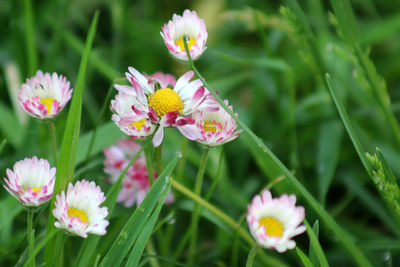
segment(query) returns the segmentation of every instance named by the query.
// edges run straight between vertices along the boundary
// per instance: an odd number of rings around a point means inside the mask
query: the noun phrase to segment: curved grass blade
[[[296,247],[296,251],[298,256],[305,266],[306,267],[314,267],[314,266],[310,260],[304,253],[300,248]]]
[[[177,154],[170,162],[153,184],[150,190],[141,204],[129,219],[105,256],[100,265],[104,267],[111,266],[119,266],[130,250],[144,225],[147,221],[155,207],[163,190],[168,182],[169,177],[176,165],[181,154]]]
[[[157,221],[159,214],[164,203],[166,197],[171,187],[171,181],[169,180],[166,185],[154,212],[153,213],[141,231],[133,248],[127,262],[125,266],[128,267],[135,267],[137,266],[142,255],[145,247],[152,233],[154,227]]]
[[[307,229],[307,234],[310,240],[310,254],[315,255],[318,260],[319,264],[320,265],[314,264],[312,265],[324,267],[329,267],[329,265],[323,250],[318,240],[318,236],[317,235],[306,220],[304,220],[304,224],[306,225]],[[318,227],[318,222],[317,220],[313,227],[315,228],[318,233],[318,231],[319,225]],[[311,255],[310,256],[312,259]]]
[[[77,82],[74,91],[63,137],[61,146],[59,159],[57,167],[57,177],[54,189],[53,197],[50,206],[49,213],[49,217],[47,229],[47,233],[50,234],[55,230],[54,225],[55,220],[52,211],[55,205],[54,200],[56,196],[62,189],[66,188],[67,184],[72,180],[74,173],[80,128],[82,105],[82,97],[88,61],[96,30],[99,15],[99,11],[96,11],[90,27],[86,43],[85,49],[82,56],[78,73]],[[52,266],[55,259],[59,253],[61,246],[61,235],[57,235],[46,245],[45,254],[45,262],[47,266]]]

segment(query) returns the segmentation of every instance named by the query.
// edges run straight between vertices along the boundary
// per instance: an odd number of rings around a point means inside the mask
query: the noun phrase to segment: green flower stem
[[[149,181],[151,185],[152,185],[155,179],[154,180],[152,161],[152,146],[152,140],[150,139],[143,144],[145,148],[144,149],[145,158],[146,162],[147,169]]]
[[[251,250],[248,256],[246,264],[246,267],[252,267],[253,265],[254,260],[256,256],[260,249],[261,248],[257,245],[255,245]]]
[[[48,125],[51,138],[52,146],[52,150],[54,161],[54,165],[57,166],[57,150],[58,152],[57,143],[56,130],[55,125],[53,120],[49,119],[48,121]]]
[[[331,229],[331,231],[335,233],[336,237],[340,240],[343,245],[353,257],[359,266],[364,267],[372,267],[372,265],[359,248],[355,244],[351,238],[336,222],[324,208],[288,169],[269,149],[236,115],[224,102],[222,98],[218,95],[215,92],[209,85],[203,76],[199,72],[194,65],[193,60],[192,60],[188,49],[187,42],[184,42],[190,65],[195,73],[203,83],[203,84],[209,91],[223,108],[234,118],[237,123],[257,146],[264,155],[266,159],[272,162],[275,167],[284,175],[285,175],[292,184],[316,212],[324,221],[327,227]]]
[[[30,0],[25,0],[23,1],[25,20],[25,28],[26,48],[28,60],[28,75],[31,76],[35,75],[35,73],[38,67],[38,60],[35,41],[34,24],[34,19],[32,5],[32,1]]]
[[[160,144],[157,148],[156,146],[154,150],[155,156],[155,166],[157,174],[159,174],[163,171],[162,158],[162,144]]]
[[[242,238],[253,248],[256,244],[256,243],[249,233],[237,223],[230,217],[222,211],[191,191],[174,179],[171,178],[171,184],[173,188],[194,201],[212,213],[222,221],[234,230],[237,231],[241,238]],[[277,259],[267,255],[263,253],[264,262],[268,262],[269,266],[279,267],[282,266],[287,266],[286,264]]]
[[[195,203],[192,215],[191,222],[190,230],[191,232],[191,237],[189,245],[189,252],[188,263],[191,264],[194,262],[195,255],[196,249],[197,235],[198,223],[199,219],[200,211],[199,207],[197,203]],[[198,173],[196,178],[195,187],[194,193],[198,196],[200,197],[201,195],[202,184],[205,171],[207,165],[207,161],[209,150],[209,146],[205,147],[203,153],[200,163]]]
[[[34,251],[34,238],[33,221],[33,217],[34,211],[30,208],[28,208],[27,221],[27,232],[29,251],[29,255],[32,255]],[[33,267],[35,267],[36,266],[34,257],[33,259],[30,266]]]

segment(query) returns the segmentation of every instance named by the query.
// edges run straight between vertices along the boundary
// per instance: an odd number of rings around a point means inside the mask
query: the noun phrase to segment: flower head
[[[291,238],[304,232],[307,228],[303,225],[300,225],[305,216],[305,209],[301,206],[295,206],[296,199],[296,195],[287,195],[285,194],[278,198],[273,198],[270,191],[266,190],[261,195],[257,195],[253,198],[252,202],[248,207],[247,220],[250,231],[258,244],[263,247],[276,249],[280,253],[284,252],[288,249],[293,249],[296,245],[295,241],[290,239]]]
[[[117,201],[122,203],[127,207],[131,206],[136,202],[139,206],[150,189],[150,184],[148,178],[148,173],[144,156],[142,153],[133,164],[129,167],[127,172],[123,179],[122,186],[123,186],[118,196]],[[104,154],[106,158],[104,162],[105,166],[104,173],[110,174],[110,182],[116,182],[122,172],[140,149],[140,145],[133,141],[126,139],[122,139],[112,146],[104,149]],[[174,201],[174,197],[170,191],[165,201],[167,204]],[[155,172],[153,176],[157,176]]]
[[[26,83],[22,84],[22,88],[18,92],[18,100],[24,110],[31,116],[43,119],[54,118],[64,107],[70,99],[73,91],[70,87],[69,81],[61,75],[59,77],[56,72],[51,75],[48,73],[43,74],[43,72],[39,70],[36,75],[26,80]]]
[[[108,214],[108,210],[107,207],[100,207],[100,204],[104,202],[106,198],[100,187],[93,182],[82,180],[73,185],[69,183],[67,192],[62,191],[56,198],[55,207],[52,212],[57,220],[55,223],[55,227],[65,229],[71,233],[86,238],[89,233],[100,235],[106,235],[106,228],[109,223],[105,218]]]
[[[26,158],[23,160],[16,162],[13,167],[13,172],[9,169],[6,171],[8,179],[4,178],[6,185],[4,185],[5,189],[16,198],[24,205],[28,207],[37,207],[48,201],[52,196],[54,187],[56,170],[56,167],[51,168],[49,162],[44,159],[39,159],[35,156],[32,158]]]
[[[179,128],[179,131],[186,137],[191,140],[195,140],[203,144],[210,146],[217,146],[234,140],[242,130],[236,130],[237,126],[235,119],[221,106],[219,104],[212,95],[208,93],[204,102],[192,115],[192,117],[196,122],[192,125],[186,125]],[[228,105],[228,101],[226,99],[224,103]],[[233,110],[232,106],[228,107]]]
[[[172,19],[162,27],[161,35],[165,44],[172,55],[179,60],[188,61],[188,59],[184,44],[185,38],[186,38],[190,55],[193,60],[199,58],[206,48],[206,43],[208,35],[204,21],[205,20],[200,19],[195,11],[185,10],[182,16],[174,14]]]
[[[153,133],[157,125],[158,127],[153,139],[154,146],[159,146],[162,141],[164,133],[164,127],[173,126],[178,128],[187,124],[193,124],[194,120],[189,115],[205,100],[205,90],[200,79],[189,82],[194,74],[191,70],[177,80],[173,88],[166,87],[155,90],[154,81],[155,77],[147,78],[131,66],[126,76],[132,86],[120,85],[114,85],[119,92],[117,96],[123,93],[123,99],[117,99],[112,101],[112,107],[116,112],[112,118],[122,131],[135,138],[142,138]],[[140,131],[146,133],[142,135],[133,134]],[[164,86],[167,82],[161,81],[160,86]]]

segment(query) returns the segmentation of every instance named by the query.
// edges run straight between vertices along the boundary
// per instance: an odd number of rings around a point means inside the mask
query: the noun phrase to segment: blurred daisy
[[[263,247],[274,249],[281,253],[286,251],[288,249],[293,249],[296,245],[295,241],[290,239],[291,238],[304,232],[307,228],[303,225],[300,225],[304,219],[305,215],[305,209],[301,206],[295,206],[296,199],[296,195],[287,195],[285,194],[278,198],[273,198],[270,191],[266,190],[260,195],[256,195],[253,199],[252,202],[248,207],[247,220],[250,231],[258,244]]]
[[[93,182],[83,180],[77,182],[74,186],[69,182],[67,193],[63,191],[58,195],[56,197],[55,207],[52,212],[57,220],[55,223],[55,227],[65,229],[73,234],[86,238],[88,233],[99,235],[106,235],[106,228],[109,223],[105,218],[108,214],[108,210],[107,207],[100,207],[100,204],[104,202],[106,198],[100,187]]]
[[[56,167],[51,168],[49,162],[44,159],[39,159],[35,156],[32,158],[26,158],[23,160],[16,162],[13,167],[13,172],[9,169],[6,171],[8,179],[4,178],[5,183],[4,188],[24,205],[28,207],[37,207],[48,201],[52,196],[54,187],[56,170]]]
[[[234,140],[242,130],[236,130],[237,126],[236,122],[232,116],[228,114],[224,108],[219,105],[212,95],[208,93],[206,99],[203,103],[192,115],[192,117],[196,122],[192,125],[186,125],[178,129],[183,135],[191,140],[196,140],[204,145],[213,146],[217,146]],[[228,105],[228,101],[226,99],[224,103]],[[232,106],[228,107],[233,110]]]
[[[70,87],[69,81],[61,75],[59,77],[56,72],[51,75],[48,73],[43,74],[43,72],[39,70],[36,75],[26,80],[26,83],[22,84],[22,88],[18,92],[18,100],[22,107],[29,115],[42,119],[54,118],[64,107],[70,99],[73,91]]]
[[[175,85],[172,89],[167,87],[156,90],[151,81],[132,67],[129,67],[129,73],[125,73],[132,86],[118,85],[114,87],[121,93],[125,94],[125,99],[129,99],[129,105],[131,105],[131,111],[123,114],[118,110],[122,110],[122,99],[112,102],[112,107],[118,113],[113,115],[113,121],[125,132],[127,127],[135,128],[135,130],[144,126],[149,127],[153,130],[158,125],[158,129],[155,134],[153,140],[153,145],[158,147],[161,143],[164,135],[164,127],[173,126],[178,128],[188,124],[193,124],[194,120],[189,116],[205,99],[205,90],[200,80],[196,80],[189,82],[194,74],[191,70],[178,79]],[[125,102],[124,109],[127,112],[128,105]],[[166,82],[159,84],[164,86]],[[149,129],[147,136],[151,134]]]
[[[148,174],[144,155],[142,153],[133,164],[129,167],[127,172],[123,179],[122,186],[123,186],[118,196],[117,201],[122,202],[124,206],[129,207],[136,203],[140,205],[150,188],[150,184],[148,178]],[[105,166],[104,172],[110,175],[110,182],[115,183],[123,171],[132,159],[139,151],[141,147],[135,141],[124,139],[119,141],[114,145],[103,150],[106,158],[104,162]],[[170,191],[166,199],[165,203],[168,204],[174,201],[173,195]],[[154,174],[155,178],[157,176],[155,172]]]
[[[195,11],[185,10],[182,16],[174,14],[172,19],[166,24],[162,27],[162,32],[160,32],[165,44],[172,55],[178,59],[184,61],[188,61],[188,59],[184,44],[184,38],[186,38],[190,55],[193,60],[199,58],[206,48],[206,43],[208,35],[205,24],[203,19],[200,19]]]

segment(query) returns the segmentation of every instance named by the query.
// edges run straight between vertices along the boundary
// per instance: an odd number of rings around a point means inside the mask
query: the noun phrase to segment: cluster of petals
[[[207,92],[206,99],[192,115],[192,117],[196,122],[192,125],[180,128],[180,132],[186,137],[192,140],[195,140],[207,146],[218,146],[236,139],[238,135],[243,130],[237,130],[237,125],[235,119],[220,105],[210,93]],[[228,100],[224,100],[225,104],[228,105]],[[228,107],[233,110],[232,106]]]
[[[179,128],[189,124],[194,124],[194,119],[189,117],[205,99],[205,90],[200,80],[190,81],[194,74],[192,71],[187,72],[176,81],[175,85],[170,83],[171,79],[170,76],[165,75],[157,77],[151,76],[145,76],[130,66],[126,76],[131,85],[114,85],[119,92],[115,99],[111,103],[111,107],[114,112],[112,119],[122,131],[133,138],[144,138],[152,134],[158,125],[158,128],[154,135],[153,142],[153,146],[159,146],[163,140],[164,132],[164,128],[171,126]],[[156,81],[162,87],[158,90],[154,85]],[[168,81],[158,79],[169,77]],[[174,88],[163,87],[165,86],[170,86]]]
[[[259,195],[256,195],[248,207],[247,220],[250,231],[258,244],[263,247],[274,249],[280,253],[284,252],[288,249],[293,249],[296,245],[295,241],[291,239],[291,238],[304,232],[307,228],[303,225],[300,225],[305,217],[305,209],[301,206],[295,206],[296,200],[296,195],[283,195],[278,198],[273,198],[270,191],[266,190]]]
[[[22,108],[31,116],[42,119],[54,118],[61,111],[71,98],[73,89],[70,89],[70,82],[64,77],[55,73],[52,74],[43,72],[39,70],[36,75],[26,80],[26,83],[22,84],[22,88],[18,92],[18,99]]]
[[[122,181],[122,188],[118,196],[117,201],[122,202],[125,207],[130,207],[136,203],[140,205],[150,188],[145,158],[143,152],[128,169]],[[104,172],[110,175],[110,182],[115,183],[123,171],[127,166],[135,155],[140,151],[140,145],[132,140],[126,139],[120,140],[114,145],[104,149],[105,160],[104,163],[105,167]],[[174,199],[173,195],[170,191],[166,199],[165,204],[172,203]],[[156,178],[156,173],[153,174]]]
[[[39,159],[35,156],[32,158],[26,158],[15,163],[12,170],[8,169],[6,170],[7,178],[4,178],[5,183],[4,188],[24,205],[28,207],[37,207],[48,201],[52,197],[55,181],[56,167],[51,168],[49,162],[44,159]]]
[[[84,180],[80,180],[73,186],[70,182],[66,193],[63,191],[58,195],[56,197],[55,207],[52,212],[57,220],[55,223],[55,227],[64,229],[73,234],[81,237],[86,238],[89,233],[99,235],[106,235],[106,228],[109,223],[105,218],[108,214],[108,210],[107,207],[99,207],[104,202],[106,198],[100,187],[96,186],[95,182],[91,182]]]
[[[202,53],[206,50],[206,43],[208,35],[205,24],[203,19],[200,19],[195,11],[185,10],[182,16],[174,14],[172,19],[162,27],[162,32],[160,32],[164,42],[168,49],[171,55],[179,60],[188,61],[187,54],[184,45],[185,37],[188,41],[188,47],[191,58],[194,60],[200,57]]]

